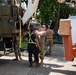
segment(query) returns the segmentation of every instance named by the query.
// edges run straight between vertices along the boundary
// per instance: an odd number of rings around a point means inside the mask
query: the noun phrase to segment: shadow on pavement
[[[30,72],[29,71],[28,75],[76,75],[76,72],[75,71],[67,70],[60,69],[64,67],[62,64],[62,66],[53,64],[44,64],[39,67],[41,68],[32,68]]]

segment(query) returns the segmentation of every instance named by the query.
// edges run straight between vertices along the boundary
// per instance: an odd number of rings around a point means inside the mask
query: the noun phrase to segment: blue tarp
[[[2,4],[8,4],[8,2],[2,2]]]

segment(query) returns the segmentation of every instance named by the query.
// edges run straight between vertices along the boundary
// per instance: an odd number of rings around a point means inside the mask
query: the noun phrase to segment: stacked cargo
[[[1,3],[0,6],[0,32],[1,36],[3,34],[11,34],[12,32],[12,27],[10,22],[9,21],[9,20],[11,16],[11,9],[10,11],[11,7],[8,3],[9,2],[5,2],[5,1]]]
[[[19,28],[20,26],[19,26],[19,18],[18,15],[21,15],[23,13],[21,11],[22,8],[21,7],[18,7],[14,4],[14,0],[0,0],[0,49],[3,48],[4,51],[4,48],[9,47],[10,48],[9,46],[11,45],[12,46],[12,43],[13,43],[13,45],[15,45],[15,43],[17,39],[19,40],[19,38],[16,39],[16,38],[14,34],[16,34],[17,35],[18,34],[19,37],[19,32],[20,31]],[[12,42],[12,39],[14,42]],[[16,0],[15,0],[16,1]],[[8,45],[8,46],[7,46]],[[14,46],[15,47],[15,46]],[[15,49],[16,49],[16,48]],[[5,53],[5,52],[4,53]]]
[[[18,7],[14,5],[14,0],[1,0],[0,5],[0,35],[4,35],[4,34],[8,35],[9,33],[9,35],[16,32],[14,31],[16,30],[17,31],[16,27],[15,26],[17,25],[15,25],[17,21],[18,15]],[[19,30],[18,29],[18,31],[19,31]]]

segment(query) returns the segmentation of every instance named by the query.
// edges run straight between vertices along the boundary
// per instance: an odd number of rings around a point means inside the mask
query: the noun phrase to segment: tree
[[[72,8],[74,7],[69,7],[69,5],[63,4],[61,6],[60,14],[60,18],[66,19],[70,16],[68,15],[75,16],[76,16],[76,7]]]
[[[57,11],[57,1],[55,0],[51,1],[53,0],[40,0],[39,3],[38,10],[39,14],[36,15],[36,19],[37,19],[42,23],[46,24],[46,25],[50,24],[50,20],[54,19],[56,15]]]
[[[70,16],[68,15],[76,15],[76,8],[72,8],[68,6],[70,5],[65,5],[67,4],[63,3],[59,5],[60,4],[56,1],[58,0],[41,0],[39,1],[38,12],[37,10],[38,14],[37,12],[36,17],[37,21],[38,21],[46,25],[50,24],[50,21],[54,20],[53,21],[55,20],[55,25],[51,27],[55,27],[53,28],[58,29],[59,24],[59,20],[62,19],[66,19]],[[58,21],[57,19],[58,17]],[[60,8],[60,9],[59,10],[59,8]]]

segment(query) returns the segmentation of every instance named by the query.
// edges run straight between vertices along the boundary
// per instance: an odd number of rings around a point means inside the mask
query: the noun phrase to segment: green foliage
[[[70,11],[69,15],[76,16],[76,7],[74,8],[70,8],[70,10],[69,13]]]
[[[45,24],[46,25],[50,24],[50,20],[55,20],[57,16],[58,8],[58,4],[57,0],[40,0],[39,2],[38,9],[38,13],[35,17],[37,20],[38,21]],[[76,8],[73,8],[69,7],[69,5],[64,4],[66,3],[62,3],[60,7],[60,12],[59,21],[62,17],[62,19],[66,19],[70,16],[68,15],[74,15],[72,16],[76,15]]]
[[[40,22],[47,24],[45,25],[50,24],[50,20],[54,18],[55,18],[55,14],[57,11],[57,6],[56,8],[57,1],[55,0],[51,1],[53,0],[40,0],[38,9],[39,11],[38,10],[39,14],[37,14],[36,18],[40,20]]]
[[[68,15],[75,16],[76,14],[76,7],[74,8],[68,6],[70,5],[62,4],[61,5],[61,9],[60,14],[60,18],[66,19],[70,16]]]
[[[69,12],[70,10],[69,5],[63,4],[61,4],[61,5],[60,9],[61,7],[60,12],[60,18],[61,18],[65,19],[69,17]]]

